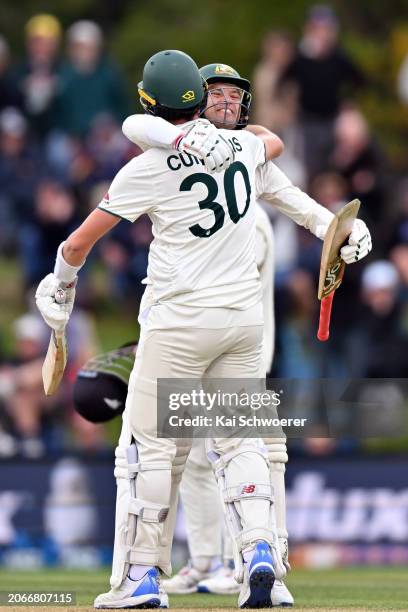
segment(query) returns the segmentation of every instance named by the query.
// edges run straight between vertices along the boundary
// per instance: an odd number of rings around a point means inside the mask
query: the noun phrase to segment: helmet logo
[[[189,102],[194,100],[195,98],[195,92],[192,90],[187,90],[182,96],[183,102]]]
[[[236,76],[236,71],[231,67],[227,65],[223,64],[218,64],[215,68],[215,73],[218,74],[226,74],[232,76]]]

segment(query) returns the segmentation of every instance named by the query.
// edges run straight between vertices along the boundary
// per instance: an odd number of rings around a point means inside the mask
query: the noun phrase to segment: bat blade
[[[42,375],[44,390],[46,395],[49,396],[54,394],[60,385],[67,362],[67,345],[65,333],[57,334],[53,329],[51,336],[46,356],[42,368]]]
[[[319,328],[317,336],[319,340],[326,341],[329,337],[329,333],[331,310],[334,292],[338,289],[342,281],[345,267],[345,263],[340,256],[340,249],[350,234],[351,232],[353,223],[357,216],[360,205],[360,201],[355,199],[344,206],[336,215],[331,222],[327,231],[323,246],[320,269],[318,293],[318,298],[321,302]]]

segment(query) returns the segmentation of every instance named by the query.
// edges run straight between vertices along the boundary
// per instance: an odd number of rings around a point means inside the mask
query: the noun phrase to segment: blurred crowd
[[[115,62],[109,57],[101,28],[92,21],[77,21],[64,32],[57,18],[44,14],[31,17],[25,27],[25,57],[12,58],[6,34],[0,35],[0,256],[5,266],[9,258],[17,261],[22,273],[21,295],[27,312],[13,323],[14,355],[6,354],[0,343],[0,456],[11,457],[19,453],[34,458],[68,445],[95,451],[107,444],[105,430],[87,423],[71,409],[70,384],[79,366],[100,348],[92,319],[94,265],[102,262],[113,301],[136,308],[142,292],[151,235],[150,221],[144,217],[132,225],[122,222],[100,245],[81,274],[77,306],[69,326],[70,363],[62,390],[53,398],[43,399],[40,365],[50,336],[33,307],[33,291],[42,277],[52,269],[57,246],[101,199],[115,173],[140,151],[121,134],[122,119],[134,111],[135,98]],[[340,25],[334,12],[326,6],[315,6],[307,15],[299,42],[283,31],[269,31],[261,42],[259,60],[252,76],[253,103],[251,120],[281,135],[286,149],[277,162],[293,182],[334,212],[353,197],[362,200],[361,215],[373,235],[373,251],[367,260],[347,269],[342,287],[335,299],[330,343],[322,344],[315,339],[319,304],[315,295],[322,243],[288,219],[268,209],[275,232],[276,256],[275,264],[277,345],[272,375],[282,377],[408,377],[408,178],[397,176],[358,103],[359,93],[369,86],[367,76],[341,46]],[[408,54],[394,87],[403,105],[408,103]],[[327,446],[305,441],[306,450],[320,453]],[[208,57],[208,62],[224,58]]]

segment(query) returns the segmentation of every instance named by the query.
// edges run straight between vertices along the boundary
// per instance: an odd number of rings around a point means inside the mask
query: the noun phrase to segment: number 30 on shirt
[[[250,204],[251,186],[248,173],[245,166],[242,162],[236,161],[225,171],[224,178],[224,191],[229,215],[232,221],[236,224],[247,212]],[[212,176],[204,173],[196,173],[185,178],[180,185],[180,191],[190,191],[195,183],[203,183],[207,189],[207,198],[198,202],[200,210],[208,209],[212,211],[214,215],[214,224],[209,228],[204,228],[198,224],[191,225],[189,229],[194,236],[202,238],[208,238],[223,227],[225,218],[225,212],[223,206],[216,201],[218,193],[218,184]],[[242,174],[246,190],[246,201],[244,209],[240,212],[238,208],[235,186],[235,175],[238,173]]]

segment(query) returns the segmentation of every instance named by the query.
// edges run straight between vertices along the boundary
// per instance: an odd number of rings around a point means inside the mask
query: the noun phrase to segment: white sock
[[[135,581],[140,580],[151,568],[152,570],[152,566],[140,565],[131,565],[130,568],[129,573],[128,575],[131,580]]]

